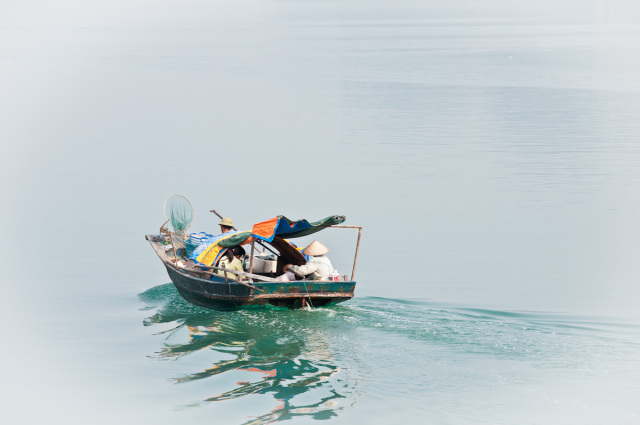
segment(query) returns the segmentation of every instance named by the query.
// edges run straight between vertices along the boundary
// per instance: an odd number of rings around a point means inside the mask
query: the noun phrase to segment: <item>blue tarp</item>
[[[196,260],[199,255],[203,252],[210,246],[220,239],[228,236],[236,234],[242,232],[236,231],[230,231],[223,234],[213,236],[204,240],[193,252],[189,257],[189,259]]]

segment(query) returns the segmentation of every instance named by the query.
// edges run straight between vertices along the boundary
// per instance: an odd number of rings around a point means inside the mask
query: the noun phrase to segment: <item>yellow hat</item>
[[[234,227],[232,219],[228,217],[225,217],[221,219],[223,220],[219,223],[219,225],[229,227]]]
[[[318,241],[314,241],[308,245],[302,252],[306,255],[313,256],[320,256],[325,254],[329,252],[329,249],[327,248],[319,242]]]

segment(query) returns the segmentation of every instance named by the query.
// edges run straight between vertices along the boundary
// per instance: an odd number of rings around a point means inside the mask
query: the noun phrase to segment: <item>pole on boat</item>
[[[222,220],[224,218],[215,210],[211,210],[209,211],[213,213],[217,216]],[[232,229],[237,231],[237,229],[236,228],[232,226]]]
[[[176,265],[176,267],[178,263],[178,259],[175,247],[174,240],[173,242],[172,234],[169,232],[170,241],[171,243],[174,256],[174,262]]]
[[[160,228],[159,234],[165,233],[169,232],[168,231],[166,227],[166,225],[170,220],[171,219],[167,219],[162,225]]]
[[[351,278],[351,281],[355,280],[354,279],[355,272],[358,255],[359,247],[361,236],[362,228],[359,228],[358,230],[358,234],[356,250],[355,254],[354,261]]]
[[[259,245],[273,254],[277,256],[278,254],[271,249],[266,245],[259,240],[257,241]],[[262,253],[259,248],[257,248],[259,253]]]
[[[250,261],[249,268],[249,273],[253,274],[253,266],[254,256],[255,242],[255,238],[252,238],[251,247]],[[253,281],[253,280],[250,276],[249,280],[251,284]]]
[[[333,225],[329,227],[336,228],[353,228],[358,230],[358,235],[356,248],[353,266],[351,278],[352,282],[354,279],[355,272],[358,256],[359,246],[361,237],[362,227],[360,226],[338,225]]]
[[[218,216],[218,217],[221,221],[223,217],[215,210],[209,210],[209,212],[211,212]],[[237,232],[239,230],[234,227],[231,228]],[[262,252],[259,247],[258,250],[258,252],[262,254]],[[276,253],[270,250],[268,250],[274,253],[274,254]],[[266,245],[265,248],[267,248]],[[264,246],[263,244],[262,246]]]

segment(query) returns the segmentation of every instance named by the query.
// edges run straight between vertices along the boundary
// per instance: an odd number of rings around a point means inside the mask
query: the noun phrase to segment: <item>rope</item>
[[[307,293],[309,301],[309,303],[311,306],[312,309],[313,307],[313,305],[311,301],[311,298],[306,285],[306,282],[303,282],[303,283],[305,290]]]

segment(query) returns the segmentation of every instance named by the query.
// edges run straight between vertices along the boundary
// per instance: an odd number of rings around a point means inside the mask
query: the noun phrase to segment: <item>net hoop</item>
[[[163,211],[166,219],[170,222],[176,233],[184,233],[191,225],[193,221],[194,217],[194,211],[191,203],[185,196],[176,194],[168,197],[165,201],[163,205]],[[183,229],[177,229],[174,222],[175,216],[172,212],[167,210],[167,206],[171,200],[176,200],[175,202],[182,202],[184,207],[188,207],[187,215],[191,215],[185,220],[178,220],[185,224]],[[171,206],[169,204],[169,209],[171,210]]]

